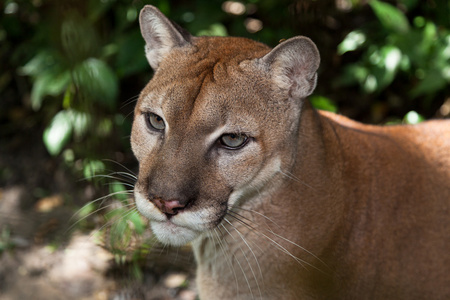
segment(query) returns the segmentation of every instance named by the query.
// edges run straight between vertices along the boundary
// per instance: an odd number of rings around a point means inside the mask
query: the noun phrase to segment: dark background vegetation
[[[137,164],[130,151],[129,138],[134,104],[140,91],[153,75],[145,59],[138,23],[139,10],[146,4],[154,4],[165,14],[195,35],[228,35],[248,37],[275,46],[282,40],[297,35],[309,36],[317,45],[322,58],[317,89],[310,99],[316,107],[341,113],[361,121],[378,124],[397,123],[416,123],[429,118],[450,117],[450,2],[446,0],[394,0],[390,1],[364,0],[248,0],[239,1],[205,0],[187,1],[175,0],[135,1],[115,0],[2,0],[0,7],[0,258],[20,264],[26,255],[33,255],[32,248],[50,245],[55,253],[67,246],[74,233],[98,233],[101,237],[96,241],[113,254],[114,262],[108,269],[109,274],[126,274],[140,282],[144,281],[149,271],[145,262],[152,244],[146,230],[145,222],[130,207],[129,192],[134,178],[124,173],[136,172]],[[0,279],[0,292],[7,289],[7,280]],[[169,268],[159,268],[153,283]],[[69,220],[72,215],[82,220],[73,225]],[[181,286],[170,297],[180,297]],[[99,198],[108,194],[113,195],[105,199]],[[47,271],[42,267],[40,275]]]

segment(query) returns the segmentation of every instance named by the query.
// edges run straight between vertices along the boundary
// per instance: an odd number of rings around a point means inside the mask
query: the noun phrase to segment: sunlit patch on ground
[[[193,272],[193,260],[187,249],[167,249],[154,247],[141,266],[141,278],[137,280],[126,263],[118,265],[114,256],[97,237],[98,229],[90,231],[67,231],[72,211],[63,205],[59,195],[43,198],[28,209],[23,209],[20,203],[27,190],[23,187],[18,186],[9,188],[0,188],[0,295],[1,300],[36,299],[54,300],[59,299],[69,300],[74,299],[98,300],[117,299],[165,299],[194,300],[197,294],[194,287]]]

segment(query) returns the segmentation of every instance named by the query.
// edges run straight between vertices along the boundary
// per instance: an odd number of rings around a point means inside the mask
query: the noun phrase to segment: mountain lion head
[[[135,201],[140,212],[150,220],[153,232],[161,242],[176,245],[182,245],[213,229],[221,223],[231,206],[244,202],[258,194],[266,192],[267,184],[281,172],[289,172],[297,151],[296,137],[298,130],[302,99],[311,94],[316,84],[316,71],[319,65],[319,54],[317,48],[308,38],[298,37],[290,39],[280,44],[272,50],[265,45],[245,38],[221,37],[194,37],[175,26],[153,7],[145,7],[141,13],[140,20],[142,34],[146,42],[146,57],[156,73],[141,94],[136,107],[131,139],[133,150],[140,164],[139,178],[135,187]]]

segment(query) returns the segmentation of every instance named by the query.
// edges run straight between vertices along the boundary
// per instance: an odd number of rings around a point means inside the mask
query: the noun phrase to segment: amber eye
[[[230,134],[225,134],[220,137],[220,143],[227,148],[232,149],[238,149],[242,147],[247,143],[248,139],[247,135],[234,133],[228,133]]]
[[[152,129],[156,130],[161,131],[165,129],[165,124],[163,118],[153,113],[146,113],[146,117],[147,125],[148,126]]]

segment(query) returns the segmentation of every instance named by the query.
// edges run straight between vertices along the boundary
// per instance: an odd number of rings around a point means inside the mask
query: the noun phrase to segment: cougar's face
[[[178,55],[175,51],[160,68],[140,96],[136,107],[131,140],[133,150],[140,164],[139,176],[135,188],[135,200],[138,210],[149,219],[154,233],[160,241],[174,245],[181,245],[218,226],[226,216],[228,209],[234,205],[241,205],[253,193],[259,193],[270,179],[277,174],[282,164],[283,150],[290,148],[286,144],[286,134],[294,122],[290,117],[295,109],[273,103],[268,103],[264,78],[256,78],[254,74],[238,64],[228,65],[219,61],[205,59],[196,51],[197,57]]]

